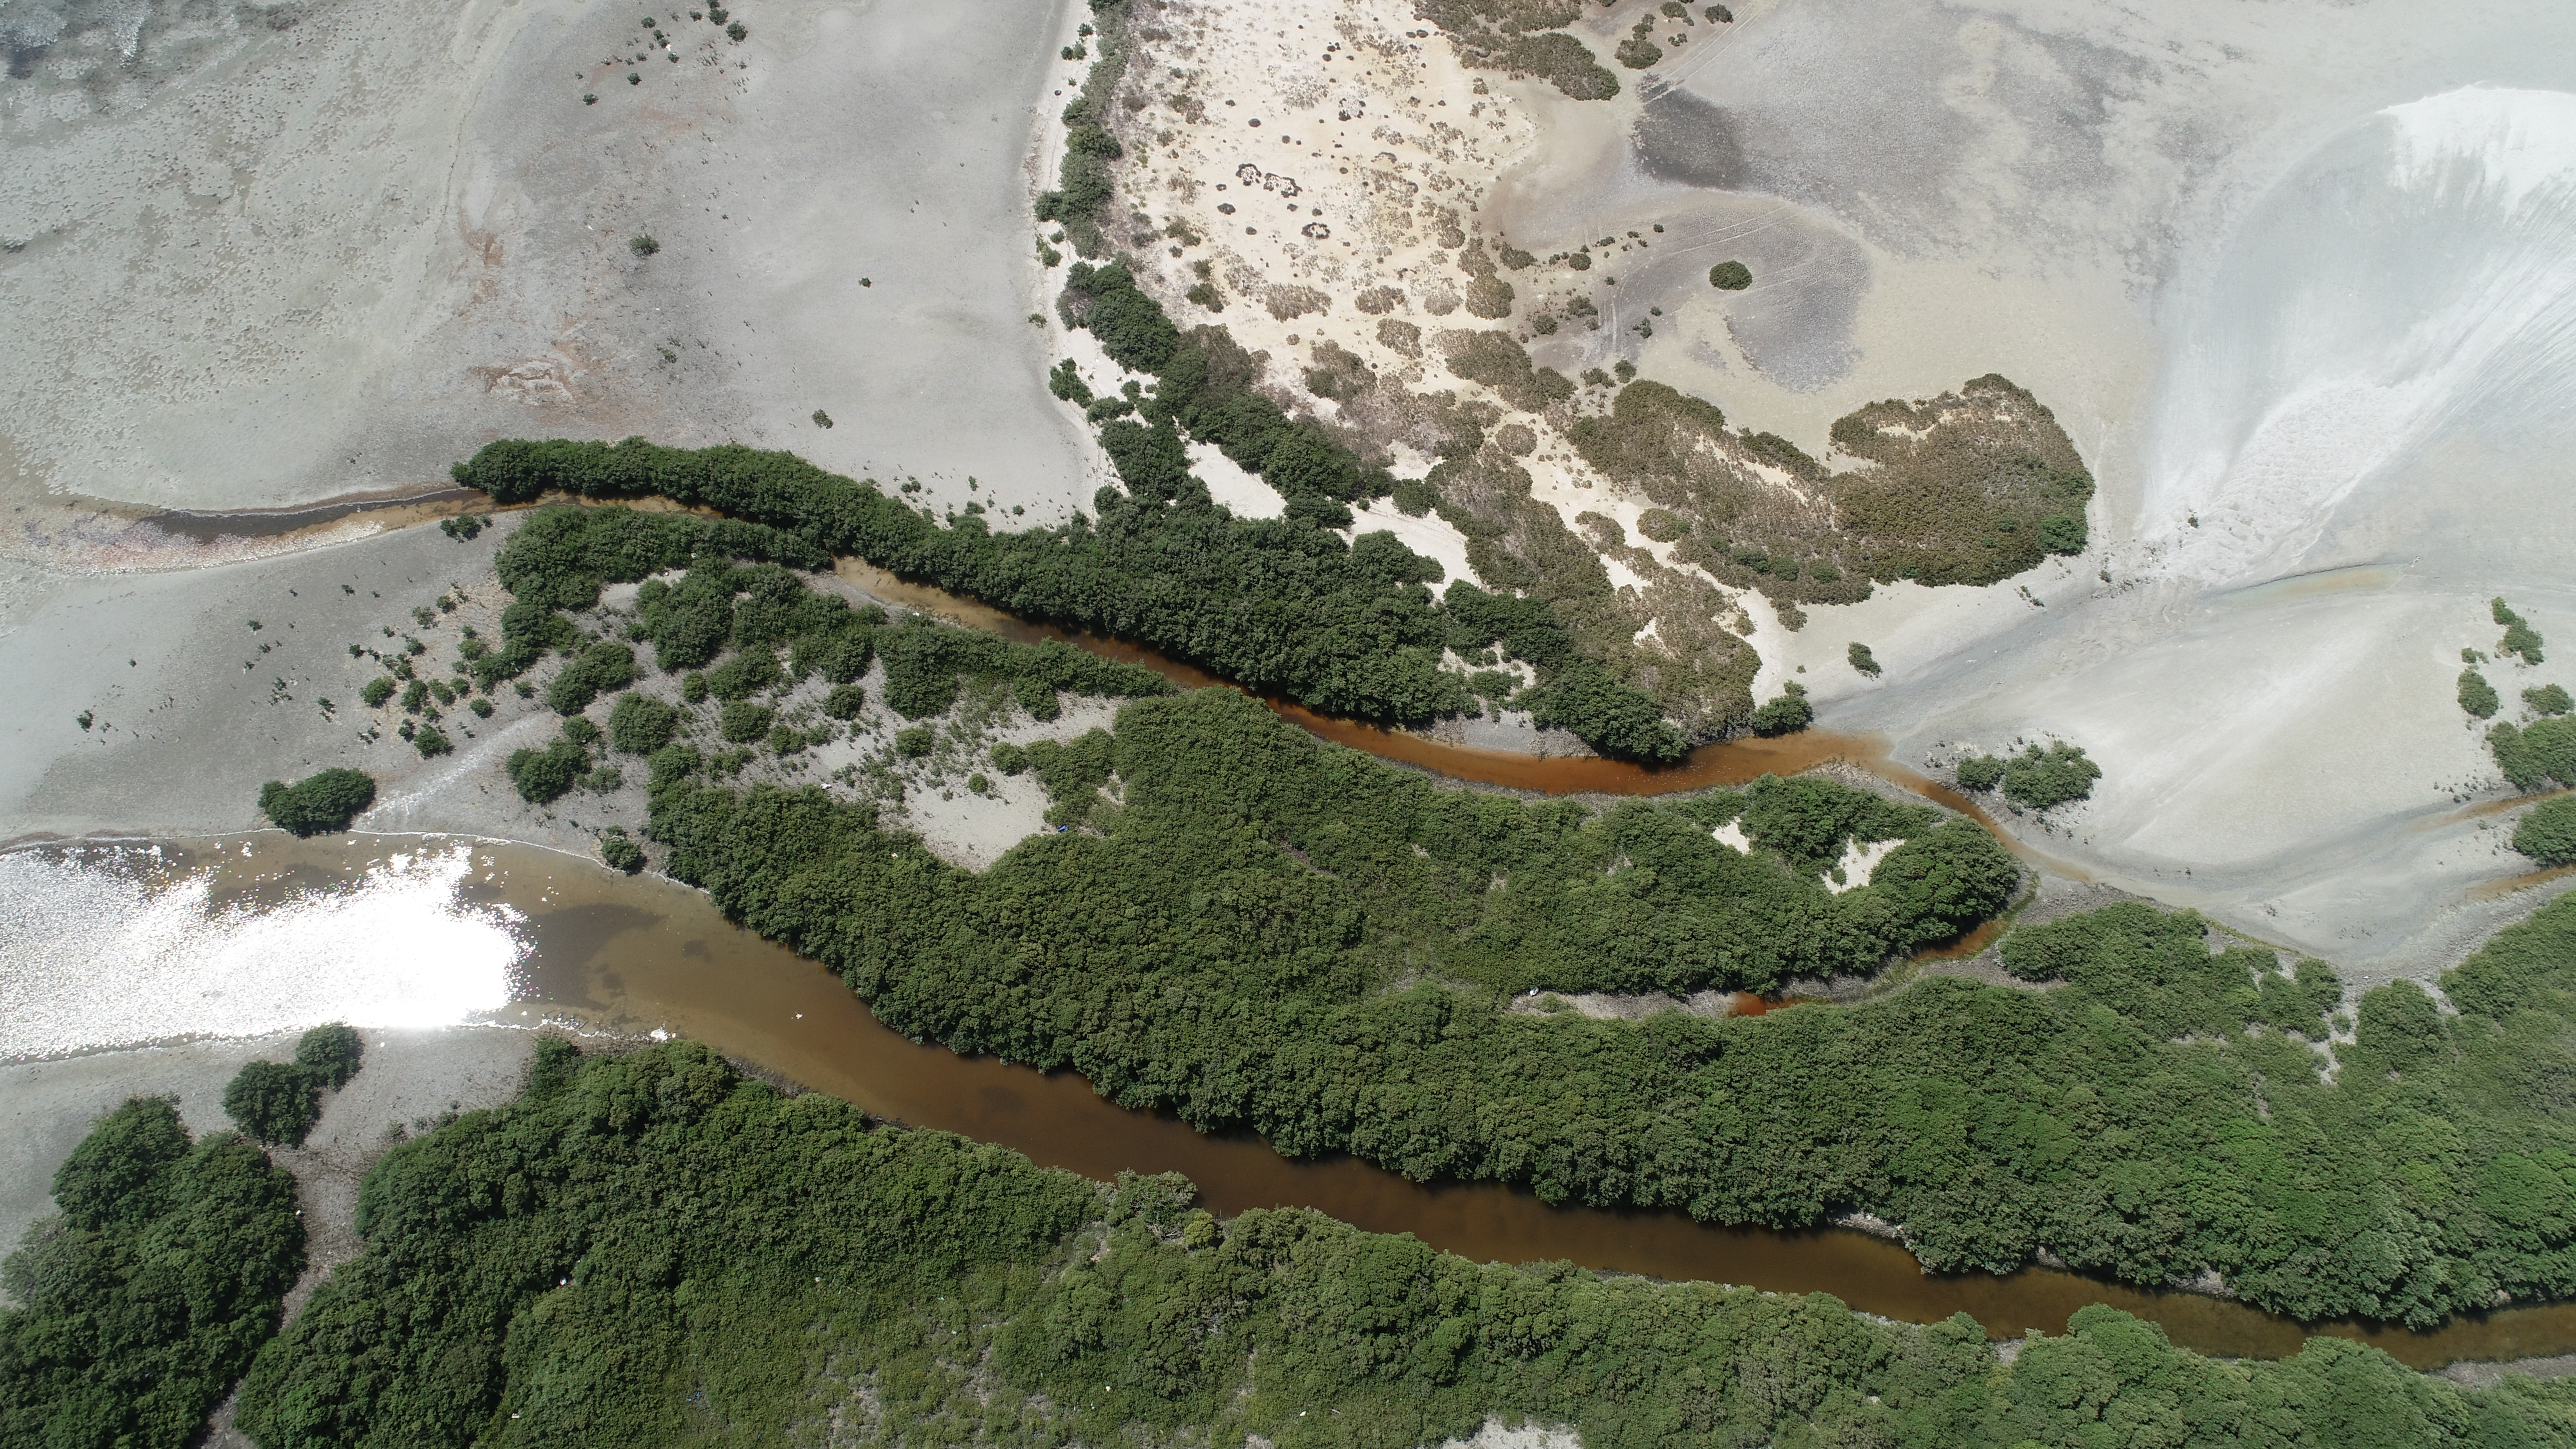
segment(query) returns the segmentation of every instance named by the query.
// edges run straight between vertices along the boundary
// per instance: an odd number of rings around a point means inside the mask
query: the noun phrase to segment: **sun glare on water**
[[[427,1027],[455,1023],[506,1005],[528,945],[515,910],[466,904],[457,891],[471,869],[471,851],[462,845],[388,856],[344,887],[296,891],[277,904],[215,903],[212,872],[154,869],[160,853],[149,848],[0,854],[0,898],[11,902],[0,922],[0,1060],[24,1060],[187,1037],[261,1035],[341,1020],[363,1027]]]

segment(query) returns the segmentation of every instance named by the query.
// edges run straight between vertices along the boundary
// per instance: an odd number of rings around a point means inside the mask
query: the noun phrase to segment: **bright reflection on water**
[[[348,879],[298,879],[310,870],[263,871],[257,841],[222,844],[187,853],[146,845],[38,849],[0,855],[0,1004],[0,1060],[46,1057],[194,1036],[250,1036],[343,1021],[364,1027],[427,1027],[456,1023],[506,1005],[529,949],[520,912],[506,905],[468,905],[458,895],[473,863],[465,845],[418,845],[362,860]]]

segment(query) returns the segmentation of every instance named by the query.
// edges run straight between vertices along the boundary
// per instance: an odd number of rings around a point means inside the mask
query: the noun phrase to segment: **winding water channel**
[[[249,929],[332,900],[338,908],[314,916],[322,951],[362,978],[382,933],[417,929],[422,861],[444,861],[456,915],[502,924],[521,946],[509,986],[458,1018],[532,1027],[552,1021],[591,1033],[689,1036],[774,1077],[841,1097],[884,1119],[959,1132],[1098,1179],[1125,1171],[1186,1173],[1217,1212],[1286,1205],[1311,1207],[1369,1230],[1413,1233],[1431,1245],[1482,1261],[1568,1260],[1595,1269],[1835,1295],[1859,1310],[1919,1322],[1966,1310],[1998,1338],[2061,1330],[2076,1308],[2104,1301],[2161,1323],[2176,1342],[2216,1355],[2271,1357],[2295,1352],[2308,1331],[2369,1341],[2414,1366],[2540,1356],[2576,1349],[2576,1303],[2507,1311],[2424,1334],[2351,1323],[2308,1328],[2233,1302],[2188,1293],[2148,1292],[2037,1267],[2008,1275],[1927,1276],[1899,1244],[1849,1230],[1782,1232],[1703,1226],[1680,1214],[1551,1207],[1527,1193],[1489,1185],[1423,1186],[1349,1158],[1292,1162],[1253,1136],[1206,1136],[1170,1116],[1125,1110],[1098,1096],[1082,1077],[964,1056],[894,1034],[826,969],[725,921],[701,893],[659,877],[618,875],[594,863],[536,847],[411,837],[345,836],[299,841],[265,833],[249,841],[171,842],[120,851],[124,870],[147,858],[155,890],[189,887],[208,917]],[[415,997],[458,998],[413,961],[383,974],[391,1019],[407,1020]],[[96,870],[102,848],[46,847],[34,852],[63,869]],[[367,897],[401,880],[406,912],[371,912]],[[256,980],[201,982],[207,996],[261,990]]]
[[[162,842],[152,864],[159,885],[202,879],[206,912],[253,916],[298,902],[362,891],[401,861],[443,856],[459,867],[459,909],[505,922],[524,947],[509,1002],[474,1012],[476,1019],[531,1026],[550,1020],[601,1033],[691,1036],[752,1067],[886,1118],[1006,1145],[1038,1162],[1106,1180],[1121,1171],[1186,1173],[1217,1212],[1286,1205],[1311,1207],[1368,1230],[1406,1233],[1476,1260],[1568,1260],[1594,1269],[1836,1295],[1857,1310],[1918,1322],[1966,1310],[1998,1338],[2062,1330],[2073,1310],[2101,1301],[2161,1323],[2175,1342],[2215,1355],[2269,1357],[2294,1353],[2309,1332],[2366,1341],[2419,1368],[2576,1352],[2576,1303],[2508,1310],[2422,1333],[2358,1322],[2307,1326],[2230,1301],[2183,1292],[2151,1292],[2037,1267],[2006,1275],[1927,1275],[1898,1243],[1844,1229],[1792,1233],[1704,1226],[1679,1214],[1551,1207],[1527,1193],[1489,1185],[1423,1186],[1349,1158],[1292,1162],[1254,1136],[1205,1136],[1173,1117],[1118,1108],[1078,1077],[960,1055],[892,1033],[825,968],[726,922],[701,893],[662,878],[621,876],[594,863],[530,846],[352,835],[301,842],[264,834],[250,852],[213,842]],[[1550,794],[1659,794],[1735,783],[1840,759],[1992,825],[1972,801],[1889,760],[1883,741],[1818,731],[1705,746],[1680,766],[1657,770],[1592,757],[1548,758],[1461,746],[1323,716],[1274,699],[1270,707],[1319,736],[1455,778]],[[1134,646],[1044,628],[845,560],[839,576],[868,594],[1021,639],[1062,638],[1195,686],[1222,682]],[[2081,878],[1999,832],[2033,866]]]

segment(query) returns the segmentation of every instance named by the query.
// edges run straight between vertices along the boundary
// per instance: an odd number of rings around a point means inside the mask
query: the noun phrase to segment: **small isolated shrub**
[[[2499,596],[2491,600],[2491,614],[2494,622],[2505,627],[2498,649],[2499,655],[2518,655],[2527,665],[2538,665],[2544,661],[2542,637]]]
[[[664,702],[645,695],[630,692],[620,697],[609,715],[608,735],[612,748],[622,754],[649,755],[671,742],[677,732],[680,716],[675,708]]]
[[[324,1090],[337,1090],[356,1074],[362,1062],[363,1044],[358,1032],[347,1024],[333,1023],[307,1031],[298,1042],[295,1059],[297,1067],[311,1075]]]
[[[368,707],[380,707],[397,692],[395,681],[389,676],[379,676],[362,687],[360,694],[362,700]]]
[[[1662,49],[1640,36],[1630,36],[1619,43],[1614,49],[1614,58],[1624,67],[1636,70],[1648,69],[1662,58]]]
[[[632,85],[640,85],[640,74],[634,72],[630,72],[627,77],[628,82]]]
[[[627,644],[604,641],[590,644],[567,660],[547,687],[547,703],[558,715],[576,715],[603,694],[632,684],[638,673],[633,650]]]
[[[1803,686],[1794,681],[1784,683],[1782,693],[1757,708],[1752,715],[1751,724],[1756,734],[1768,737],[1797,732],[1807,728],[1812,721],[1814,712]]]
[[[301,1146],[319,1115],[319,1087],[312,1077],[290,1064],[255,1060],[245,1065],[228,1084],[223,1095],[223,1108],[244,1134],[263,1144]]]
[[[505,768],[514,786],[524,799],[534,804],[548,804],[572,789],[588,762],[586,752],[571,740],[558,739],[543,750],[521,749],[512,754]]]
[[[2541,865],[2554,867],[2576,864],[2576,796],[2561,796],[2541,803],[2524,814],[2516,826],[2511,842],[2513,849]]]
[[[264,1061],[248,1062],[224,1089],[223,1108],[244,1133],[262,1144],[301,1147],[320,1116],[323,1095],[344,1085],[361,1066],[363,1046],[357,1031],[337,1023],[311,1029],[299,1040],[293,1064]]]
[[[1954,779],[1963,790],[1980,793],[1993,790],[2001,783],[2006,769],[2006,762],[1997,756],[1978,755],[1961,759],[1954,767]]]
[[[428,683],[414,678],[405,688],[401,697],[402,708],[409,713],[419,713],[430,700],[430,692]]]
[[[1731,260],[1712,266],[1709,275],[1711,287],[1728,291],[1741,291],[1749,288],[1753,279],[1752,273],[1747,265],[1737,260]]]
[[[2500,696],[2490,683],[2475,668],[2462,670],[2458,678],[2457,689],[2457,702],[2462,709],[2474,717],[2482,719],[2491,718],[2497,711],[2501,703]]]
[[[412,742],[422,758],[430,758],[451,753],[453,749],[452,741],[434,725],[422,725],[413,735]]]
[[[2091,786],[2103,774],[2099,766],[2087,758],[2083,749],[2057,741],[2043,751],[2038,745],[2028,746],[2023,754],[2007,759],[2002,775],[2001,790],[2008,802],[2019,808],[2042,811],[2063,803],[2089,798]]]
[[[93,713],[88,710],[84,710],[76,716],[76,722],[83,731],[87,731],[92,728],[95,718]]]
[[[729,39],[735,42],[740,42],[747,39],[748,33],[747,28],[739,22],[732,22],[726,26],[725,32]]]
[[[818,408],[812,413],[811,418],[816,426],[823,429],[829,429],[834,426],[833,421],[825,410]]]
[[[969,792],[980,796],[988,793],[990,786],[989,778],[978,771],[969,775],[965,783]]]
[[[603,835],[600,848],[603,862],[614,869],[631,874],[640,870],[645,863],[645,856],[639,845],[620,827],[611,826]]]
[[[933,748],[934,736],[931,727],[923,725],[904,728],[895,735],[895,746],[898,754],[907,758],[919,758],[928,756]]]
[[[487,719],[491,717],[494,712],[494,707],[488,698],[477,697],[470,701],[469,707],[477,717]]]
[[[1863,675],[1874,678],[1882,675],[1882,666],[1875,660],[1869,645],[1853,640],[1848,646],[1847,659],[1853,669]]]
[[[748,701],[739,699],[723,705],[719,719],[720,736],[728,743],[742,744],[762,739],[770,732],[774,712],[768,708]]]
[[[2522,699],[2527,709],[2534,713],[2545,717],[2566,715],[2576,708],[2576,701],[2563,686],[2553,684],[2525,689],[2522,693]]]
[[[656,239],[648,234],[638,234],[630,239],[628,244],[632,253],[639,258],[652,256],[660,250],[660,245]]]
[[[863,688],[853,684],[845,684],[836,687],[827,695],[822,705],[824,712],[832,718],[846,721],[858,718],[866,709],[867,697]]]
[[[346,829],[351,819],[373,804],[377,786],[368,774],[354,769],[336,768],[320,771],[292,785],[270,780],[260,791],[259,806],[273,824],[300,837]]]

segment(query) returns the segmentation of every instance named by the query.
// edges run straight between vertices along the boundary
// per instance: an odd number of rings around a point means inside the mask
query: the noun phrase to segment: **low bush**
[[[641,870],[645,862],[645,856],[639,845],[620,827],[609,827],[602,837],[600,847],[603,862],[614,869],[631,874]]]
[[[2528,622],[2507,606],[2504,598],[2498,597],[2491,601],[2491,612],[2494,622],[2506,628],[2498,647],[2499,655],[2519,656],[2526,665],[2538,665],[2544,662],[2542,637],[2529,626]]]
[[[1732,260],[1713,265],[1709,273],[1710,286],[1721,290],[1740,291],[1748,289],[1754,279],[1750,270],[1742,261]]]
[[[611,747],[620,753],[649,756],[669,743],[677,734],[681,717],[677,709],[662,701],[643,694],[630,692],[621,696],[611,711],[607,731]]]
[[[2088,758],[2082,748],[2055,741],[2044,749],[2037,745],[2027,746],[2021,754],[2007,756],[2001,776],[2001,790],[2006,800],[2022,810],[2044,811],[2057,805],[2089,798],[2093,783],[2101,777],[2102,769]]]
[[[436,725],[422,725],[412,734],[411,741],[420,756],[425,759],[445,755],[453,751],[453,742]]]
[[[2486,719],[2495,715],[2501,703],[2499,694],[2475,668],[2462,670],[2457,685],[2457,700],[2460,707],[2475,718]]]
[[[736,700],[723,705],[719,717],[719,734],[728,743],[742,744],[764,739],[769,733],[774,715],[772,709],[744,700]]]
[[[1847,659],[1852,669],[1865,676],[1876,678],[1882,674],[1882,668],[1875,659],[1870,647],[1854,640],[1848,646]]]
[[[2517,823],[2511,839],[2513,849],[2543,866],[2554,867],[2576,864],[2576,796],[2561,796],[2536,805],[2525,812]]]
[[[292,1178],[240,1135],[219,1132],[193,1144],[169,1098],[134,1098],[95,1123],[52,1179],[57,1217],[38,1222],[0,1268],[0,1284],[15,1302],[0,1309],[0,1444],[34,1446],[116,1446],[120,1449],[179,1449],[191,1443],[279,1324],[282,1301],[303,1270],[305,1241]]]
[[[246,1135],[262,1143],[301,1146],[312,1125],[318,1120],[320,1088],[314,1079],[291,1064],[255,1060],[244,1065],[227,1085],[222,1099],[226,1112]]]
[[[331,767],[290,785],[275,780],[262,785],[257,804],[272,824],[300,837],[347,829],[354,817],[372,805],[377,789],[372,777],[359,770]]]
[[[360,696],[364,704],[370,707],[380,707],[393,697],[397,688],[394,680],[389,676],[379,676],[361,687]]]
[[[2521,696],[2526,708],[2534,714],[2544,717],[2566,715],[2576,708],[2576,700],[2564,686],[2551,684],[2523,690]]]
[[[356,1031],[342,1023],[310,1029],[299,1041],[292,1064],[256,1060],[245,1064],[224,1090],[223,1109],[246,1135],[264,1144],[301,1147],[320,1115],[324,1096],[344,1085],[360,1068],[364,1047]]]
[[[2576,718],[2547,716],[2524,727],[2502,722],[2490,728],[2486,737],[2500,770],[2516,788],[2528,793],[2544,789],[2553,780],[2562,787],[2576,787]]]
[[[1751,720],[1753,731],[1760,736],[1775,736],[1802,731],[1812,723],[1814,712],[1803,686],[1794,681],[1788,681],[1783,684],[1782,692],[1756,709]]]
[[[588,766],[588,752],[570,739],[558,739],[542,750],[522,748],[514,752],[507,762],[506,771],[514,787],[525,800],[540,805],[551,803],[572,789]]]
[[[1954,779],[1962,789],[1972,792],[1988,792],[2001,785],[2006,769],[2006,760],[1995,756],[1977,755],[1961,758],[1954,767]]]
[[[547,687],[546,702],[558,715],[574,715],[585,709],[602,694],[624,688],[637,677],[634,651],[626,644],[610,641],[592,643],[567,660]]]
[[[895,736],[894,743],[897,754],[906,758],[924,758],[930,754],[935,742],[935,735],[932,727],[916,725],[898,730]]]

